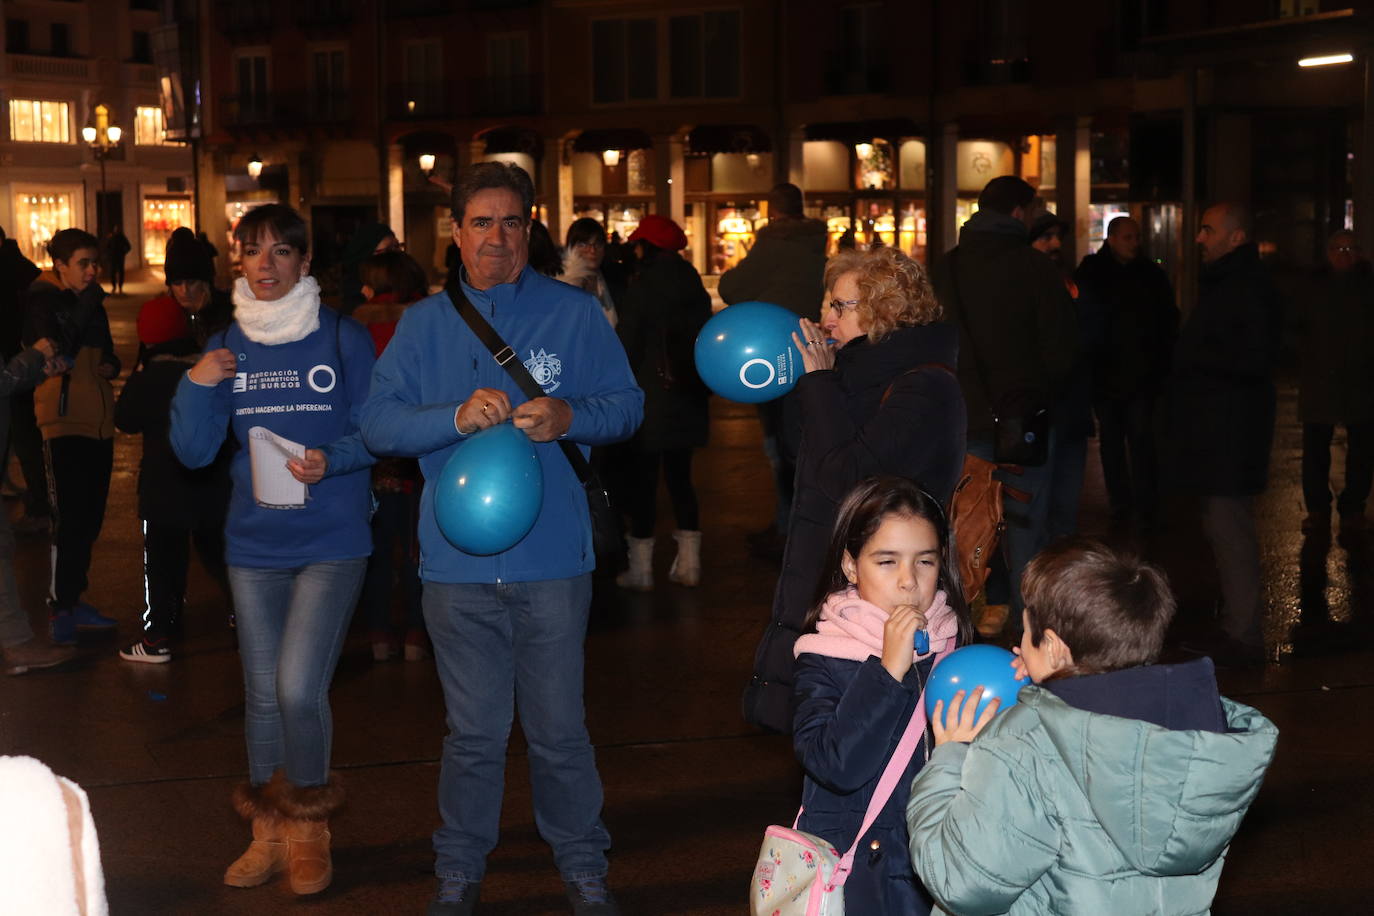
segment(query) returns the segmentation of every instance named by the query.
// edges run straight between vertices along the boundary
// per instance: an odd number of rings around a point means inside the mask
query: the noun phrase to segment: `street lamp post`
[[[109,123],[108,110],[102,105],[96,107],[96,125],[88,125],[82,129],[83,140],[88,144],[100,165],[101,173],[101,192],[100,201],[97,206],[98,235],[103,238],[106,228],[102,217],[108,217],[104,210],[107,204],[106,161],[118,147],[122,136],[122,128]]]

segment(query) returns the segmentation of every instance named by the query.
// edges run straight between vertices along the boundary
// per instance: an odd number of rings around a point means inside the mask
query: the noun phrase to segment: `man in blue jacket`
[[[608,834],[600,819],[603,791],[583,718],[583,649],[595,565],[586,495],[555,440],[569,438],[585,448],[627,439],[642,420],[643,396],[597,300],[579,289],[542,276],[527,266],[533,184],[524,169],[501,163],[479,163],[464,170],[453,189],[454,238],[463,262],[447,290],[410,306],[377,364],[362,424],[365,441],[376,454],[418,456],[426,482],[420,525],[423,607],[445,696],[449,731],[443,749],[439,796],[442,825],[434,834],[438,892],[428,911],[432,916],[473,912],[488,855],[497,843],[507,742],[518,695],[521,726],[528,743],[536,823],[554,853],[576,914],[618,914],[606,886]],[[469,436],[509,419],[535,442],[544,476],[543,503],[534,529],[512,548],[491,556],[468,555],[447,543],[437,526],[430,488],[453,451]],[[528,401],[455,310],[454,300],[464,294],[524,362],[547,396]]]

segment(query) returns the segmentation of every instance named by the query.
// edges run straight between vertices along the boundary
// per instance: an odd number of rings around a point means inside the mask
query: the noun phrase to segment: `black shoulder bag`
[[[557,443],[585,491],[588,502],[594,550],[598,558],[618,556],[624,550],[618,515],[612,507],[609,494],[598,475],[574,443],[560,438]],[[547,396],[514,352],[467,298],[458,283],[450,283],[446,290],[456,311],[497,362],[510,376],[524,395],[531,399]]]
[[[980,385],[993,417],[994,429],[994,463],[1035,467],[1043,465],[1048,458],[1050,419],[1045,393],[1026,388],[1014,389],[1003,393],[1000,398],[994,398],[983,364],[979,357],[976,341],[967,322],[957,276],[957,247],[949,256],[950,279],[958,321],[970,345],[970,354]]]

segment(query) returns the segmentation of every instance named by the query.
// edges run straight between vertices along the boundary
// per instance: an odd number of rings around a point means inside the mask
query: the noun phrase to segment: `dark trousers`
[[[1095,409],[1099,425],[1099,452],[1111,509],[1115,513],[1123,513],[1132,509],[1143,514],[1152,513],[1155,504],[1157,489],[1157,457],[1153,431],[1154,396],[1138,395],[1130,398],[1103,398],[1098,400]]]
[[[88,586],[87,576],[93,547],[102,527],[113,462],[113,439],[97,439],[84,436],[63,436],[44,441],[50,499],[54,513],[52,576],[49,600],[56,611],[68,611],[74,607]]]
[[[698,504],[691,476],[692,448],[657,451],[641,451],[636,454],[632,473],[630,506],[631,536],[638,538],[649,538],[655,534],[658,483],[660,467],[669,492],[677,528],[681,530],[699,530]]]
[[[1343,515],[1363,516],[1374,477],[1374,421],[1346,425],[1347,441],[1344,489],[1337,498],[1337,509]],[[1303,429],[1302,480],[1305,504],[1308,512],[1329,512],[1331,503],[1329,480],[1331,459],[1330,448],[1334,433],[1335,424],[1304,423]]]
[[[225,557],[224,521],[209,523],[193,529],[144,521],[144,551],[146,607],[143,614],[144,637],[151,642],[179,635],[191,550],[193,546],[203,567],[227,598],[230,594]]]
[[[110,278],[113,291],[121,291],[125,281],[125,257],[119,257],[117,258],[110,258],[109,262],[110,272]]]
[[[10,437],[10,447],[19,461],[25,482],[26,494],[24,498],[25,514],[32,518],[48,516],[50,512],[46,471],[42,436],[37,426],[32,390],[11,394]]]
[[[423,631],[424,625],[421,597],[421,583],[418,573],[417,527],[420,504],[419,493],[378,492],[377,508],[372,520],[373,551],[369,559],[360,597],[360,607],[365,613],[369,629],[375,636],[392,632],[390,611],[395,587],[399,587],[406,609],[405,626],[408,633]]]

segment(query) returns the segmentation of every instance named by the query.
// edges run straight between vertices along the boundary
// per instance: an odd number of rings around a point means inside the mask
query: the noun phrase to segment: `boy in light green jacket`
[[[960,916],[1007,913],[1066,916],[1204,914],[1211,906],[1228,845],[1256,794],[1275,749],[1278,729],[1258,711],[1219,696],[1210,658],[1177,665],[1154,665],[1176,604],[1160,570],[1088,539],[1061,542],[1038,555],[1023,573],[1024,635],[1014,665],[1035,683],[1020,690],[1018,704],[994,719],[995,704],[974,720],[980,688],[967,698],[956,692],[947,711],[937,704],[932,721],[937,747],[913,784],[907,812],[913,866],[943,912]]]

